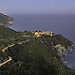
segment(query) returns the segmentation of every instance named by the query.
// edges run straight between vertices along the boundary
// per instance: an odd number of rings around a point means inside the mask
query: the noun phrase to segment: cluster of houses
[[[36,30],[38,31],[32,32],[36,37],[40,37],[40,36],[44,35],[48,36],[46,35],[51,36],[55,36],[53,32],[47,31],[42,31]]]

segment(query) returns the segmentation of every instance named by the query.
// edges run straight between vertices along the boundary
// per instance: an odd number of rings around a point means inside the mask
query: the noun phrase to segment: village
[[[36,36],[34,37],[39,37],[44,35],[49,36],[55,36],[55,34],[53,32],[49,31],[44,31],[36,30],[35,32],[31,32]]]

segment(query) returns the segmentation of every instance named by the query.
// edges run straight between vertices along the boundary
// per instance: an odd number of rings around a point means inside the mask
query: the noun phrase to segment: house
[[[42,32],[38,30],[34,32],[35,36],[39,37],[40,36],[42,35]]]
[[[35,32],[36,37],[38,34],[38,32]]]

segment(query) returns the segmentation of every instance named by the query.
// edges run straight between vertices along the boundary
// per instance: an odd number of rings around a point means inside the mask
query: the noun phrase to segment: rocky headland
[[[52,33],[54,32],[46,31],[33,31],[35,32],[29,31],[21,32],[17,32],[9,28],[3,26],[9,23],[8,22],[12,20],[12,18],[8,17],[8,16],[1,13],[0,16],[0,20],[1,18],[0,23],[0,60],[1,58],[0,63],[0,75],[6,75],[4,74],[11,75],[65,75],[69,74],[67,75],[75,74],[74,71],[75,73],[75,71],[71,69],[64,65],[62,61],[61,60],[62,55],[67,51],[71,49],[69,48],[75,47],[75,46],[72,42],[61,35],[57,34],[59,35]],[[8,56],[11,57],[11,61],[9,61],[10,57],[9,59]],[[4,54],[3,52],[4,50]]]

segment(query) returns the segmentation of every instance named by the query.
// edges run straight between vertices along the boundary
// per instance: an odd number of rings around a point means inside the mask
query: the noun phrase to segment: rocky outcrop
[[[61,44],[57,44],[59,45],[53,46],[57,49],[58,53],[57,52],[58,56],[61,56],[66,53],[67,50],[71,50],[70,49],[71,47],[69,45],[68,49],[67,49],[63,46]]]
[[[66,53],[66,51],[70,50],[70,48],[74,47],[74,44],[72,42],[61,35],[54,35],[56,36],[48,37],[43,37],[42,42],[43,40],[43,42],[48,48],[51,53],[57,57],[61,57],[62,55]]]

